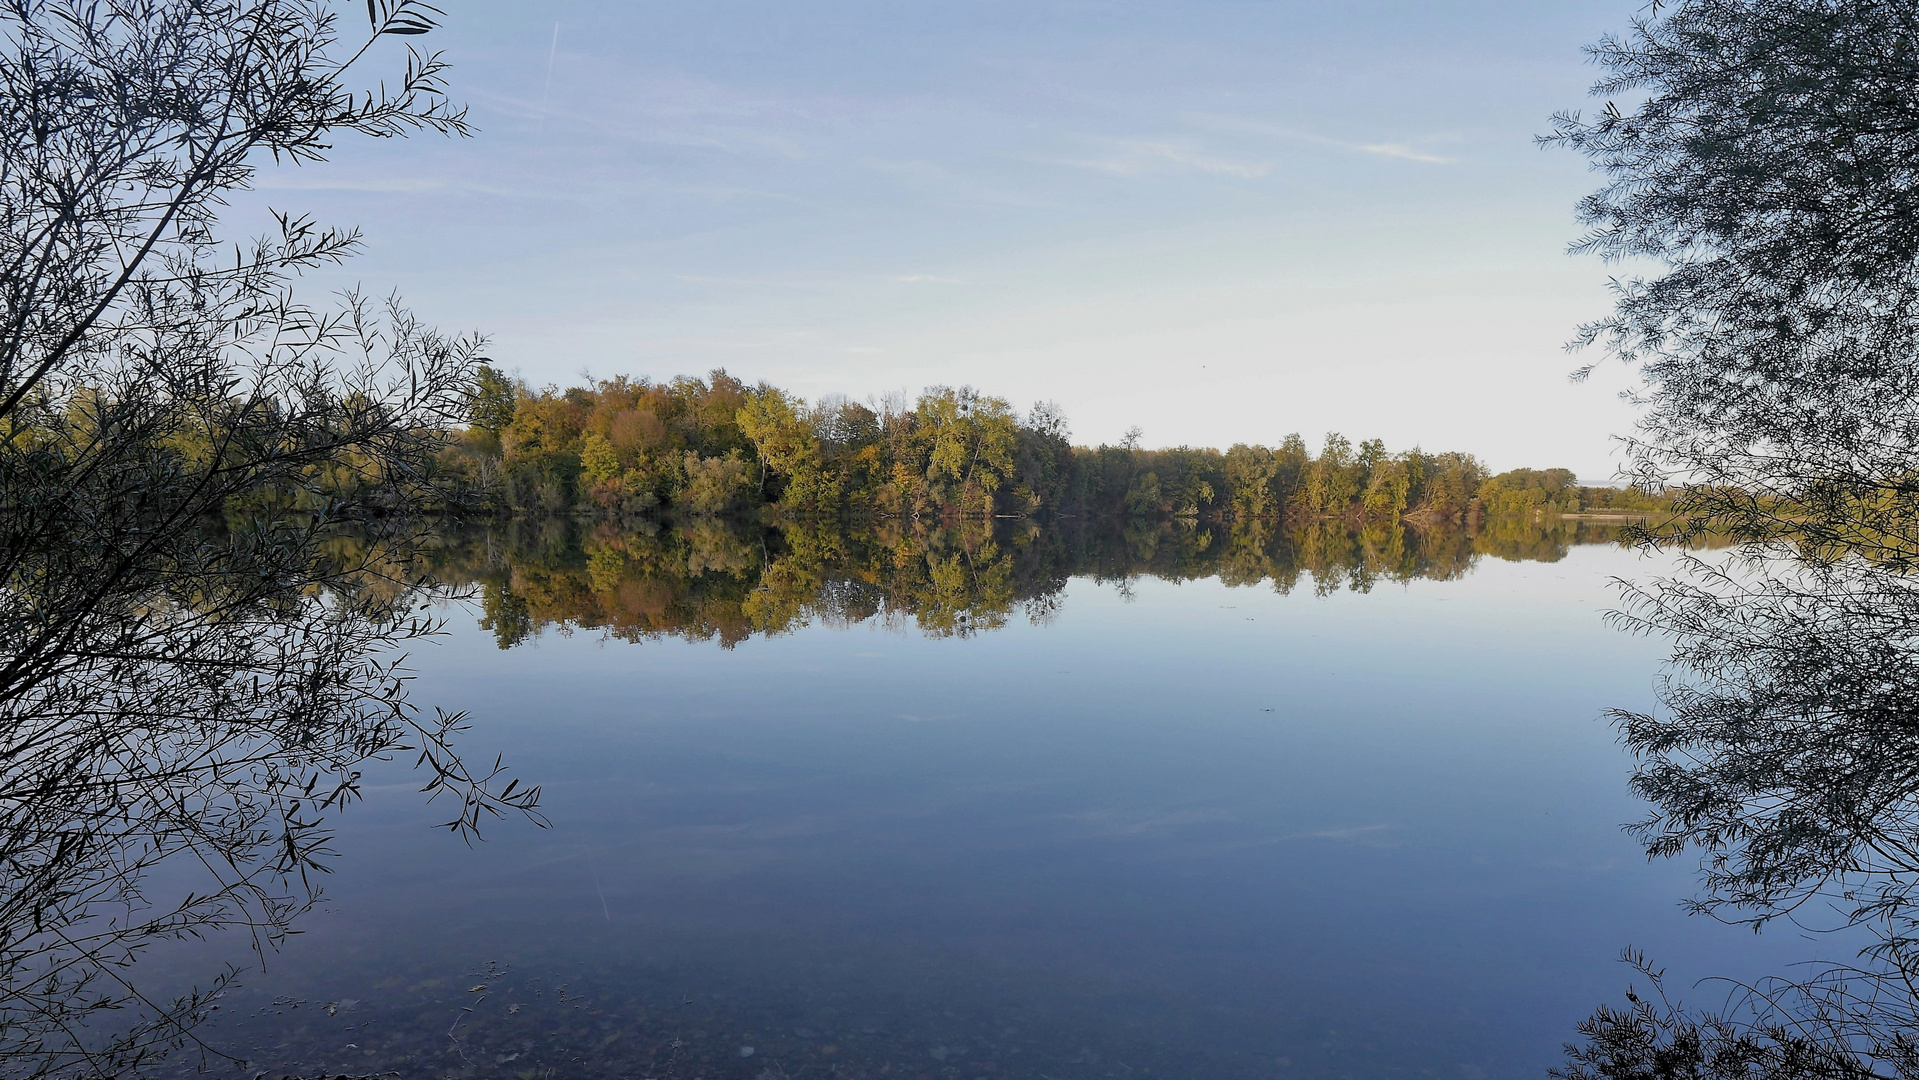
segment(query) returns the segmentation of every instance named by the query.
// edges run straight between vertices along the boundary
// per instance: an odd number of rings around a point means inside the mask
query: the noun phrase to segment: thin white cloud
[[[531,180],[523,183],[480,183],[466,179],[357,177],[349,175],[329,176],[321,169],[306,175],[288,173],[261,176],[254,186],[260,192],[329,192],[380,195],[426,194],[473,195],[512,200],[533,200],[552,203],[577,203],[580,193]]]
[[[317,176],[303,176],[293,173],[263,174],[255,183],[256,190],[271,191],[355,192],[388,194],[417,193],[448,190],[449,185],[441,180],[429,178],[387,178],[366,180]]]
[[[1158,171],[1195,172],[1249,179],[1270,175],[1273,166],[1267,162],[1239,161],[1197,152],[1168,142],[1141,140],[1114,140],[1109,153],[1095,159],[1056,159],[1056,163],[1119,175],[1137,175]]]
[[[1043,205],[1042,201],[1030,195],[979,182],[970,176],[940,164],[924,160],[896,160],[874,157],[866,157],[859,160],[860,167],[894,178],[904,185],[927,195],[968,203],[1033,208]]]
[[[1381,824],[1368,826],[1328,829],[1295,834],[1300,837],[1340,841],[1349,841],[1363,839],[1392,828],[1392,826]]]
[[[1327,136],[1312,132],[1239,117],[1205,114],[1198,114],[1188,118],[1200,128],[1271,139],[1304,142],[1390,159],[1433,165],[1450,165],[1459,163],[1459,158],[1441,155],[1409,142],[1370,142]],[[1430,138],[1420,141],[1427,142],[1436,141]]]
[[[579,70],[568,81],[592,88],[592,92],[563,93],[560,86],[553,87],[548,98],[480,89],[467,94],[474,104],[502,118],[532,125],[541,132],[537,142],[584,139],[595,145],[622,144],[700,151],[760,159],[770,156],[800,161],[813,155],[803,138],[819,117],[840,115],[858,109],[858,102],[830,96],[804,99],[750,90],[702,80],[668,78],[635,83],[611,72],[591,58],[580,58]]]
[[[627,184],[623,185],[605,185],[612,195],[649,190],[655,190],[691,196],[714,203],[728,203],[744,201],[770,201],[816,207],[817,202],[782,192],[738,186],[716,185],[660,185]]]
[[[685,284],[734,288],[817,291],[832,284],[829,278],[805,276],[783,278],[743,275],[723,275],[683,272],[670,275],[670,277]]]
[[[1070,824],[1075,830],[1098,836],[1135,836],[1161,834],[1236,821],[1235,817],[1228,812],[1216,810],[1171,810],[1157,814],[1102,809],[1058,815],[1059,819]]]
[[[1350,144],[1336,142],[1332,145],[1378,156],[1427,164],[1442,165],[1449,165],[1458,163],[1458,158],[1446,157],[1419,150],[1411,146],[1400,143]]]
[[[946,182],[953,179],[953,172],[944,166],[924,160],[891,160],[866,156],[860,163],[863,167],[876,172],[918,181]]]

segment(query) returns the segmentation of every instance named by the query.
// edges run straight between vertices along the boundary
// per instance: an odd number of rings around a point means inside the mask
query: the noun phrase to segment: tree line
[[[1389,452],[1383,442],[1329,435],[1315,454],[1296,433],[1274,446],[1144,449],[1133,432],[1118,445],[1074,446],[1059,407],[1042,402],[1023,414],[1005,400],[969,388],[932,387],[910,402],[901,394],[864,404],[834,394],[812,403],[768,383],[749,386],[723,371],[662,381],[619,377],[565,390],[537,389],[483,366],[473,390],[470,426],[453,436],[442,461],[487,507],[524,513],[582,511],[619,515],[668,511],[709,516],[752,514],[765,508],[787,519],[865,517],[944,520],[1041,514],[1153,520],[1306,518],[1463,521],[1484,514],[1572,513],[1587,510],[1652,511],[1670,504],[1665,495],[1580,486],[1568,469],[1520,470],[1493,475],[1470,453]]]

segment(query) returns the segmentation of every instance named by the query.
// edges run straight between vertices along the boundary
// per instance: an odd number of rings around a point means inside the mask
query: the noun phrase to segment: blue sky
[[[343,143],[330,163],[262,176],[265,201],[366,229],[370,246],[348,275],[378,292],[396,288],[432,322],[489,333],[497,359],[535,383],[570,384],[583,372],[661,377],[721,368],[803,393],[864,396],[967,382],[1024,406],[1057,400],[1081,442],[1113,440],[1137,424],[1150,445],[1276,442],[1291,430],[1475,452],[1493,466],[1566,465],[1602,481],[1632,413],[1617,397],[1623,371],[1573,386],[1563,345],[1577,323],[1606,309],[1608,267],[1564,254],[1578,228],[1571,206],[1595,181],[1578,158],[1532,145],[1556,108],[1587,106],[1584,44],[1625,24],[1638,0],[1519,2],[773,2],[623,3],[449,2],[447,28],[428,38],[453,60],[452,86],[481,129],[477,139]]]

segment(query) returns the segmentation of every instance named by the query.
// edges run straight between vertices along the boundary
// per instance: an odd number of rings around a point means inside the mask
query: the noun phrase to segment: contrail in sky
[[[557,43],[560,30],[560,23],[556,21],[553,31],[549,55],[549,61],[542,96],[540,114],[542,125],[546,114],[552,76],[557,50]]]

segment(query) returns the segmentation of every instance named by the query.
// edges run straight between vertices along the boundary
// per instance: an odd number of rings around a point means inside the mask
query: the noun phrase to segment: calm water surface
[[[1139,578],[1126,585],[1073,579],[1052,621],[938,640],[870,622],[718,644],[554,632],[504,651],[466,608],[451,611],[453,633],[417,655],[418,699],[472,710],[479,722],[466,745],[546,785],[550,831],[503,821],[474,849],[434,832],[406,771],[391,769],[344,819],[328,906],[229,1003],[213,1035],[266,1067],[453,1076],[1541,1077],[1594,1005],[1618,1000],[1632,973],[1616,961],[1622,946],[1645,947],[1684,989],[1700,974],[1759,974],[1820,949],[1792,935],[1731,930],[1681,913],[1690,866],[1647,863],[1618,826],[1641,815],[1601,710],[1647,704],[1662,645],[1602,626],[1612,575],[1655,573],[1659,566],[1611,546],[1584,546],[1553,563],[1482,560],[1469,576],[1328,595]]]

